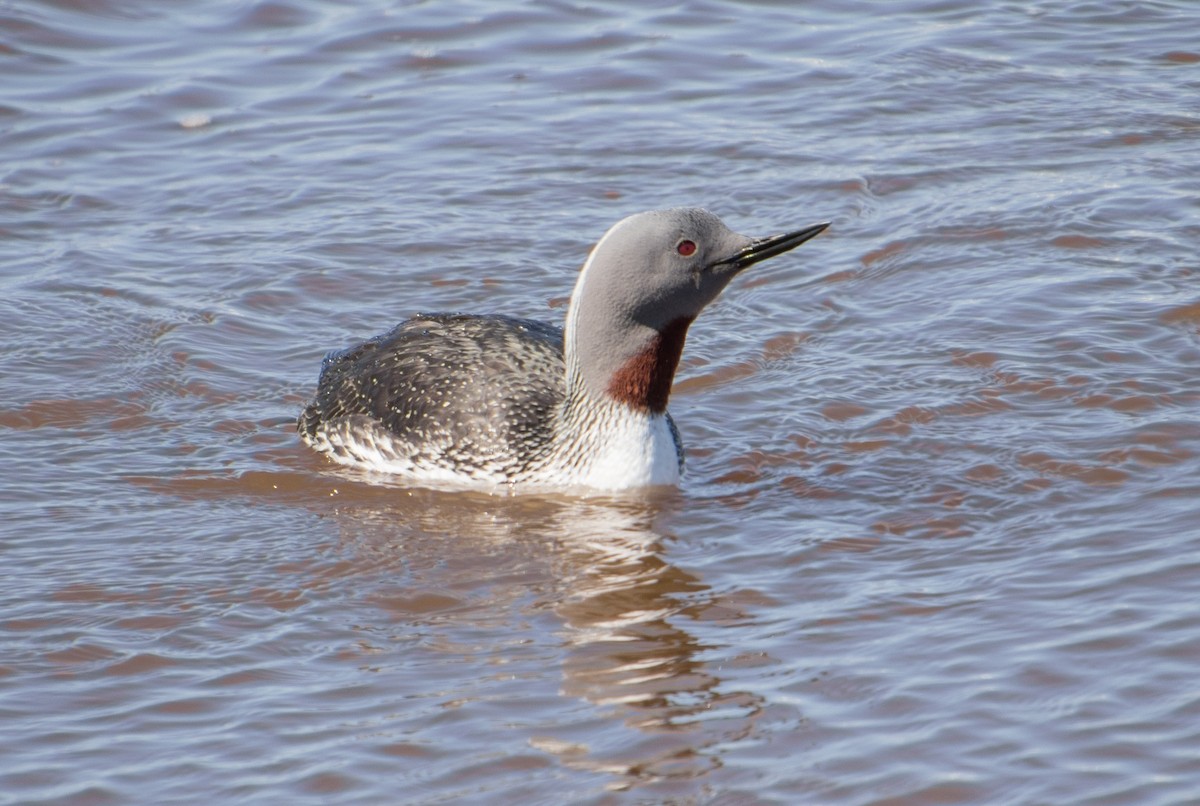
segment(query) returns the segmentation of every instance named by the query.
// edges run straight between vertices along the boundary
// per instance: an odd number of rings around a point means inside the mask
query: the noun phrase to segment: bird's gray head
[[[739,272],[752,264],[792,249],[826,229],[825,223],[787,234],[757,239],[734,233],[718,217],[703,209],[681,208],[635,214],[615,224],[595,246],[577,281],[567,318],[568,383],[582,383],[589,394],[607,395],[634,408],[655,412],[663,412],[689,325]]]

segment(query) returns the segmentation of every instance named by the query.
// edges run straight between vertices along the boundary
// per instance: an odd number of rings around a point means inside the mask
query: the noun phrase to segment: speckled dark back
[[[315,436],[319,424],[364,414],[380,421],[397,439],[417,449],[426,444],[453,445],[453,452],[465,459],[501,459],[508,455],[529,455],[550,440],[552,414],[564,395],[563,330],[539,321],[501,316],[439,314],[414,316],[387,333],[345,350],[329,354],[324,360],[317,396],[300,417],[299,430]]]

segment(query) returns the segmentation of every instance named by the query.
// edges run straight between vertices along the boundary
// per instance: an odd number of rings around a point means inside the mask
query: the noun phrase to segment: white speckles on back
[[[309,444],[340,464],[368,471],[402,476],[421,481],[459,483],[480,483],[503,484],[508,479],[498,466],[491,473],[484,469],[470,469],[447,462],[448,447],[427,443],[419,453],[410,446],[399,441],[395,435],[376,421],[362,416],[340,420],[336,426],[322,428]]]

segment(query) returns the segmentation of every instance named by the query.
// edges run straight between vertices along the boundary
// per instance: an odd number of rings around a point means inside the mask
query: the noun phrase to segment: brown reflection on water
[[[624,789],[636,783],[696,777],[720,764],[718,755],[707,751],[717,744],[747,735],[762,706],[758,697],[747,692],[723,690],[720,679],[701,656],[709,649],[681,623],[738,617],[698,577],[671,564],[663,558],[662,537],[653,530],[654,509],[591,509],[590,517],[573,522],[566,558],[573,584],[555,609],[565,622],[568,651],[563,667],[563,693],[593,702],[607,717],[619,719],[642,734],[639,740],[590,747],[585,736],[573,741],[560,736],[535,737],[535,744],[558,755],[569,765],[615,773],[621,777],[611,788]]]
[[[272,568],[273,577],[297,579],[296,591],[254,588],[247,594],[261,603],[286,608],[318,596],[335,600],[351,595],[368,607],[353,613],[355,637],[334,653],[337,660],[369,673],[386,671],[405,642],[427,633],[428,651],[450,663],[463,655],[491,657],[503,667],[514,664],[504,644],[520,620],[552,613],[552,623],[543,634],[527,633],[517,643],[552,643],[557,669],[541,669],[532,686],[542,698],[547,679],[559,680],[558,694],[590,704],[589,718],[542,726],[529,734],[528,747],[572,769],[611,776],[609,790],[692,780],[721,765],[717,747],[750,734],[763,709],[760,695],[725,688],[706,655],[724,649],[701,641],[686,627],[690,623],[739,623],[748,618],[737,603],[717,595],[701,578],[665,558],[671,539],[655,525],[676,512],[684,499],[675,491],[619,498],[583,499],[552,496],[501,497],[469,492],[446,492],[369,483],[334,472],[261,473],[141,483],[185,497],[241,495],[313,509],[338,523],[342,538],[326,557],[282,561]],[[457,709],[471,703],[470,697],[449,697],[445,706]],[[522,709],[515,703],[501,712],[515,720]],[[293,460],[307,465],[311,458],[298,452]],[[522,756],[504,763],[518,765],[530,762]]]
[[[12,410],[0,410],[0,427],[27,430],[43,428],[79,428],[92,427],[100,423],[113,430],[137,430],[153,423],[152,419],[145,415],[148,406],[134,398],[128,399],[110,397],[89,399],[43,399],[32,401]]]

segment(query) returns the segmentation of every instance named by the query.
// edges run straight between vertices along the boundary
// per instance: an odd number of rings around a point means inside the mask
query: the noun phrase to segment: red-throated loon
[[[707,210],[684,208],[635,214],[617,223],[597,243],[579,274],[568,308],[564,330],[537,321],[504,316],[418,315],[383,335],[325,357],[315,398],[299,417],[298,429],[303,441],[341,464],[394,474],[412,481],[526,489],[587,488],[613,490],[678,483],[684,454],[676,426],[667,412],[668,396],[690,323],[743,268],[792,249],[827,229],[827,222],[786,234],[756,239],[738,235]]]

